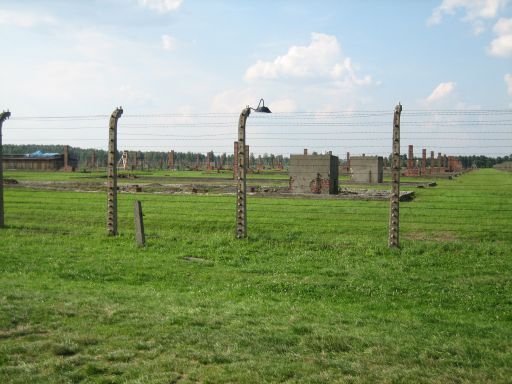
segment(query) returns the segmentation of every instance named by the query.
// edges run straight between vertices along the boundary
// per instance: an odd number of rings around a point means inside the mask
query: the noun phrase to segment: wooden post
[[[247,166],[246,147],[245,143],[246,139],[246,121],[250,113],[250,108],[248,106],[241,112],[238,127],[238,153],[237,166],[238,170],[237,179],[237,190],[236,213],[236,237],[240,239],[247,237],[247,223],[246,200],[246,189],[247,185],[246,182]]]
[[[144,231],[143,218],[141,202],[139,201],[134,201],[134,209],[135,229],[135,233],[137,245],[142,248],[145,244],[145,236]]]
[[[400,117],[402,109],[402,105],[399,103],[395,108],[393,124],[392,158],[392,185],[390,201],[389,235],[388,242],[388,246],[391,248],[399,248],[399,210],[400,188]]]
[[[11,114],[8,110],[7,112],[3,111],[5,112],[0,113],[0,228],[3,228],[5,226],[4,215],[4,209],[3,188],[3,159],[2,136],[2,128],[3,122],[11,116]]]
[[[117,152],[117,123],[123,112],[122,106],[114,110],[110,118],[109,125],[109,137],[107,169],[107,234],[110,236],[114,236],[118,235],[117,224],[117,158],[116,160]]]

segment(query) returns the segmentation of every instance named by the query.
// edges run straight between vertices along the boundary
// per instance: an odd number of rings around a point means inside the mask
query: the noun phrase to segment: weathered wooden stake
[[[389,234],[388,245],[391,248],[395,248],[399,247],[399,210],[400,188],[400,170],[401,166],[400,161],[400,117],[402,109],[402,105],[399,103],[395,108],[393,124],[392,160],[392,186],[390,202]]]
[[[238,127],[238,161],[237,166],[238,170],[237,181],[236,218],[236,237],[240,239],[247,237],[247,223],[246,200],[246,190],[247,186],[246,181],[247,168],[246,147],[245,143],[246,141],[246,121],[250,113],[250,107],[247,107],[241,112]]]
[[[3,159],[2,136],[2,126],[4,121],[10,117],[11,113],[9,111],[5,112],[0,113],[0,228],[3,228],[5,224],[4,219],[4,210],[3,189]]]
[[[139,201],[134,201],[134,209],[135,227],[136,241],[139,247],[143,247],[145,244],[145,238],[143,220],[143,216],[141,202]]]
[[[110,118],[109,125],[109,137],[107,169],[108,169],[107,180],[107,234],[110,236],[115,236],[118,234],[117,223],[117,164],[117,123],[123,112],[122,106],[114,110]]]

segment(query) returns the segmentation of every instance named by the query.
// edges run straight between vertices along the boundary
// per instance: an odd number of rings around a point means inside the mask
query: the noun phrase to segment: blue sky
[[[13,116],[42,115],[107,114],[118,104],[131,114],[163,113],[239,112],[246,104],[255,104],[262,96],[274,112],[325,111],[342,111],[380,109],[392,110],[399,100],[406,109],[479,109],[512,107],[512,0],[359,1],[302,1],[94,0],[86,1],[44,0],[4,1],[0,2],[0,30],[2,45],[0,108],[13,110]]]
[[[491,53],[490,46],[498,36],[493,30],[498,21],[512,19],[512,5],[504,1],[452,1],[457,4],[435,24],[428,22],[438,6],[451,1],[247,1],[146,0],[56,1],[24,1],[0,1],[0,32],[3,38],[1,107],[14,109],[18,114],[49,114],[104,113],[121,104],[133,112],[161,111],[237,111],[247,103],[254,103],[261,96],[282,111],[390,108],[400,99],[408,108],[509,107],[512,101],[504,76],[512,73],[512,47],[503,48],[499,55]],[[294,47],[309,49],[273,74],[262,74],[263,66],[254,68],[258,61],[271,67],[279,57],[284,58]],[[469,16],[474,2],[484,8],[495,2],[497,11]],[[348,58],[352,65],[336,78],[327,73]],[[451,84],[437,100],[425,101],[440,83]],[[252,78],[246,72],[252,68]]]

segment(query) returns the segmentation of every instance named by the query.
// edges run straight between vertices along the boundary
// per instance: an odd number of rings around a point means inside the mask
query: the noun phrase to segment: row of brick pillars
[[[427,150],[422,148],[422,156],[419,168],[415,165],[414,156],[414,149],[413,145],[408,145],[407,170],[403,173],[408,176],[416,176],[439,173],[460,171],[462,168],[461,162],[456,157],[452,156],[442,155],[439,151],[436,162],[435,156],[435,152],[431,150],[430,157],[430,166],[427,173]]]
[[[206,162],[206,169],[207,171],[211,171],[212,170],[211,163],[211,152],[209,152],[207,153]]]

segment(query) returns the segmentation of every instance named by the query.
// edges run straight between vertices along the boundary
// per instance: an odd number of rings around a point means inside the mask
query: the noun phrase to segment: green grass
[[[388,202],[249,198],[249,240],[234,240],[234,196],[119,194],[119,238],[105,237],[105,194],[37,191],[9,187],[5,189],[6,227],[0,233],[0,383],[212,383],[235,382],[363,383],[370,382],[403,383],[507,383],[512,375],[512,214],[512,174],[483,169],[452,180],[440,180],[436,188],[416,189],[416,200],[401,204],[401,251],[387,249]],[[136,248],[133,231],[133,199],[142,200],[148,247]]]
[[[78,170],[74,172],[46,171],[24,171],[4,170],[4,178],[13,178],[19,181],[77,181],[104,180],[106,176],[106,171],[104,170],[82,172]],[[136,180],[148,178],[165,178],[169,177],[176,178],[215,178],[224,179],[233,177],[233,171],[229,170],[223,170],[219,172],[215,170],[211,171],[173,171],[175,170],[130,171],[118,170],[119,175],[128,174],[138,176]],[[265,179],[288,180],[288,175],[287,171],[278,172],[262,171],[247,174],[249,179]]]

